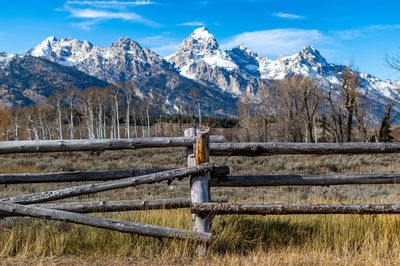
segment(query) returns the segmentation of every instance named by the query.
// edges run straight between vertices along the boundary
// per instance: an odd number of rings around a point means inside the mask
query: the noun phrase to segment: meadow
[[[208,248],[209,254],[204,257],[195,254],[196,245],[189,241],[150,238],[65,223],[28,218],[8,217],[0,220],[0,260],[2,265],[28,264],[57,265],[77,264],[88,265],[164,265],[168,264],[221,265],[274,265],[279,264],[302,265],[336,264],[343,265],[383,265],[400,263],[400,217],[395,215],[298,215],[276,216],[215,216],[211,230],[218,237]],[[185,148],[169,148],[128,151],[119,151],[5,155],[0,157],[0,173],[37,172],[140,168],[182,167],[186,165]],[[342,173],[394,173],[400,170],[400,158],[396,154],[386,155],[336,155],[322,156],[286,155],[250,158],[246,157],[211,157],[214,165],[228,165],[233,175],[294,173],[313,174]],[[399,185],[355,185],[320,187],[211,188],[211,196],[227,196],[230,202],[274,203],[399,203]],[[68,201],[140,199],[189,197],[189,182],[185,181],[141,186],[74,198]],[[191,215],[189,209],[154,210],[100,214],[96,215],[132,221],[185,229],[191,229]],[[5,197],[71,186],[71,183],[49,184],[0,185],[0,195]]]

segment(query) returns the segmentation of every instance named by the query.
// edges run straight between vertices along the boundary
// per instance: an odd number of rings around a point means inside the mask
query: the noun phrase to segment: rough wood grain
[[[202,173],[204,174],[193,176],[191,178],[191,203],[200,203],[209,202],[209,190],[208,181],[210,177],[208,173]],[[196,129],[197,136],[195,162],[198,165],[204,163],[209,162],[209,141],[210,129],[207,127],[201,126]],[[197,214],[193,216],[193,227],[195,231],[202,232],[210,232],[210,225],[211,219],[206,215],[201,214]]]
[[[207,127],[203,126],[199,126],[196,130],[197,131],[196,152],[196,164],[200,164],[204,163],[209,162],[209,153],[210,133],[210,129]]]
[[[400,143],[323,143],[284,143],[272,142],[270,143],[214,143],[210,144],[210,155],[215,156],[257,156],[277,154],[355,154],[378,153],[400,153]]]
[[[0,154],[23,153],[46,152],[60,152],[83,151],[99,151],[112,150],[133,149],[146,148],[169,147],[191,147],[195,141],[195,137],[154,137],[152,138],[142,138],[120,139],[106,139],[90,140],[86,139],[82,140],[51,140],[29,141],[4,141],[0,142]],[[211,142],[224,142],[224,137],[222,136],[211,136]]]
[[[190,208],[190,198],[176,198],[174,199],[164,199],[142,200],[132,200],[110,201],[75,202],[54,203],[46,204],[35,204],[31,206],[43,208],[60,210],[77,213],[91,213],[110,212],[133,211],[148,210],[165,209]],[[226,202],[229,200],[225,197],[218,197],[214,199],[213,198],[212,202]],[[4,213],[0,213],[0,217],[8,216]]]
[[[225,176],[227,177],[219,176],[211,176],[210,182],[210,186],[215,187],[241,187],[264,186],[320,186],[337,185],[360,184],[396,184],[400,183],[400,174],[339,174],[317,175],[288,174],[290,175],[275,175],[243,176]]]
[[[191,210],[194,213],[213,214],[217,215],[228,214],[264,215],[275,215],[298,214],[400,214],[400,204],[242,204],[220,203],[192,203]]]
[[[197,232],[178,229],[137,223],[113,219],[74,213],[51,209],[48,209],[31,206],[22,205],[8,202],[0,201],[0,211],[11,215],[16,214],[26,216],[34,217],[73,223],[108,229],[126,233],[131,233],[146,236],[169,238],[173,238],[192,239],[200,241],[211,241],[212,237],[211,233]]]
[[[32,183],[67,182],[97,181],[103,181],[116,180],[124,178],[144,175],[176,169],[177,168],[161,168],[157,169],[138,169],[116,170],[90,171],[59,172],[53,173],[33,173],[11,174],[0,174],[0,184],[9,184]],[[229,167],[225,166],[217,167],[213,166],[210,175],[216,178],[225,178],[229,173]]]
[[[135,177],[132,177],[119,180],[98,183],[79,186],[62,189],[53,191],[49,191],[2,199],[0,201],[12,202],[22,204],[29,204],[46,202],[50,201],[95,193],[105,191],[145,184],[151,184],[163,181],[171,181],[174,179],[187,177],[193,175],[201,175],[211,170],[212,166],[208,164],[201,165],[188,168],[180,168],[162,172]]]

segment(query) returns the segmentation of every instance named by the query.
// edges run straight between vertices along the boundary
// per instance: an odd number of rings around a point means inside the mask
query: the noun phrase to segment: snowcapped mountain
[[[246,92],[251,97],[255,97],[258,88],[272,80],[280,80],[288,76],[294,75],[309,76],[322,80],[322,84],[327,84],[326,80],[334,84],[338,84],[337,74],[342,72],[346,66],[328,63],[316,48],[312,46],[306,46],[297,54],[290,56],[281,56],[275,60],[257,54],[249,49],[243,44],[230,50],[225,51],[221,51],[217,42],[214,36],[208,32],[207,28],[203,27],[197,29],[186,39],[182,43],[176,52],[166,58],[183,75],[187,77],[203,83],[210,83],[215,84],[223,90],[229,92],[235,97],[241,96]],[[392,97],[400,85],[400,83],[395,81],[383,80],[367,74],[358,73],[363,88],[369,89],[369,97],[376,110],[383,108],[386,97]]]
[[[156,71],[164,69],[172,69],[168,63],[162,58],[153,52],[146,48],[142,48],[137,42],[125,37],[121,38],[109,47],[95,47],[88,41],[81,41],[74,39],[65,38],[59,40],[52,36],[46,39],[33,49],[25,54],[37,57],[41,57],[66,66],[72,66],[88,74],[110,82],[123,82],[129,80],[134,80],[135,76],[145,74],[151,71]]]
[[[8,66],[11,61],[16,57],[17,57],[17,55],[12,53],[1,53],[0,51],[0,69],[3,69]]]
[[[41,58],[40,64],[45,65],[44,69],[53,69],[57,65],[61,67],[53,71],[60,71],[79,76],[78,72],[70,72],[71,68],[95,78],[94,83],[99,80],[109,83],[133,81],[138,88],[137,94],[140,98],[143,92],[153,92],[163,96],[167,104],[166,108],[171,112],[182,108],[182,104],[190,103],[194,100],[189,96],[189,91],[195,87],[201,89],[204,112],[211,115],[236,115],[236,101],[245,93],[255,100],[259,87],[269,84],[273,80],[279,80],[291,75],[310,76],[333,83],[338,83],[336,75],[342,71],[346,66],[336,65],[328,62],[314,46],[306,46],[297,54],[290,56],[281,56],[275,60],[257,54],[249,49],[243,44],[230,50],[222,51],[216,39],[206,28],[202,27],[197,29],[186,39],[182,43],[175,53],[165,59],[148,49],[142,47],[136,42],[128,38],[124,37],[107,47],[93,46],[90,42],[67,38],[59,39],[52,36],[46,39],[23,55],[0,53],[0,76],[4,79],[11,74],[10,69],[11,62],[23,62],[22,58],[31,58],[25,62],[35,64],[34,58]],[[358,73],[362,87],[368,88],[370,101],[376,110],[382,110],[386,97],[391,97],[400,85],[397,81],[382,80],[367,74]],[[51,91],[41,89],[32,101],[47,97]],[[30,83],[20,83],[18,88],[27,87],[27,91],[35,90],[35,86]],[[30,67],[14,71],[27,71],[31,73],[34,69]],[[78,81],[67,75],[70,85]],[[37,71],[34,77],[41,77]],[[63,88],[57,87],[53,90],[60,90]],[[3,99],[6,94],[3,88],[3,95]],[[53,65],[46,63],[52,61]]]
[[[219,49],[219,46],[214,36],[204,27],[197,29],[186,39],[182,43],[176,52],[166,58],[171,63],[178,69],[181,75],[198,81],[207,84],[215,84],[223,90],[239,97],[245,91],[252,93],[256,92],[260,84],[258,80],[252,80],[252,76],[247,76],[245,72],[242,72],[240,66],[245,67],[243,64],[238,64],[234,61],[240,61],[237,55],[241,52],[237,53],[228,51],[224,52]]]
[[[179,74],[169,62],[147,48],[142,48],[137,42],[125,37],[121,38],[116,42],[107,47],[94,46],[87,41],[82,41],[67,38],[61,39],[57,39],[54,37],[49,37],[24,55],[43,58],[59,64],[77,69],[87,74],[110,83],[115,83],[129,81],[135,82],[138,88],[137,95],[142,96],[144,92],[150,91],[163,96],[167,104],[166,109],[172,111],[180,108],[176,106],[192,101],[189,95],[189,91],[194,87],[201,88],[203,96],[202,98],[205,113],[216,115],[230,115],[235,114],[235,100],[229,95],[221,90],[213,84],[199,84],[196,80],[187,78]],[[183,101],[183,103],[177,104],[177,101]],[[230,103],[229,107],[226,102]]]

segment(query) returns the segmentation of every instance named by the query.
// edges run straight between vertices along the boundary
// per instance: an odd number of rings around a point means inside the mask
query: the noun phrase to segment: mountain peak
[[[112,44],[112,47],[117,47],[126,51],[142,50],[142,47],[136,42],[128,37],[121,37],[118,41]]]
[[[304,47],[303,47],[301,52],[305,54],[306,53],[314,55],[320,55],[319,51],[312,45],[308,45]]]
[[[323,64],[327,64],[327,62],[326,60],[314,46],[310,45],[308,45],[303,48],[299,54],[301,58],[311,64],[319,63]]]
[[[58,39],[54,36],[50,36],[43,41],[48,42],[58,41],[56,40]]]
[[[215,39],[213,35],[210,33],[206,27],[201,27],[196,29],[195,29],[191,35],[192,38],[195,39],[211,39],[209,38]]]
[[[246,45],[243,43],[242,42],[238,48],[242,50],[247,50],[248,49]]]

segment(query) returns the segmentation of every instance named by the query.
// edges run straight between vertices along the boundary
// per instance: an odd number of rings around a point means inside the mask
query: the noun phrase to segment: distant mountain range
[[[236,101],[245,93],[254,98],[260,86],[292,74],[313,77],[329,81],[334,84],[338,82],[336,74],[342,71],[345,66],[328,63],[324,57],[312,46],[306,46],[298,54],[291,56],[280,56],[276,61],[257,54],[243,45],[226,51],[221,50],[216,39],[206,28],[202,27],[197,29],[183,42],[175,53],[164,58],[126,37],[120,39],[108,47],[97,47],[88,42],[73,39],[49,37],[34,48],[22,55],[0,53],[0,101],[9,105],[24,105],[41,101],[56,91],[75,86],[81,89],[90,86],[105,86],[109,83],[132,81],[136,83],[138,89],[135,93],[139,96],[148,91],[156,92],[164,96],[168,112],[172,112],[183,108],[183,103],[190,103],[189,91],[194,87],[201,88],[202,111],[210,115],[229,116],[236,116]],[[392,96],[400,84],[396,81],[385,80],[366,74],[358,73],[362,87],[369,89],[369,99],[375,113],[381,111],[386,98]],[[396,107],[395,114],[400,111]]]

